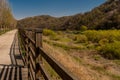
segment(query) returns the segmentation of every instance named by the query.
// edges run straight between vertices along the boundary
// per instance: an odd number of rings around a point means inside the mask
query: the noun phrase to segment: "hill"
[[[90,29],[109,29],[114,28],[119,29],[120,27],[120,4],[119,6],[120,2],[119,0],[110,0],[106,2],[98,7],[94,8],[92,11],[88,12],[85,13],[81,15],[82,14],[78,14],[74,16],[68,21],[65,23],[64,27],[71,29],[71,28],[74,29],[80,29],[80,26],[84,25],[88,27]]]
[[[68,16],[57,18],[58,17],[53,17],[46,15],[31,17],[23,19],[18,21],[18,26],[21,27],[43,27],[57,30],[61,29],[62,30],[70,29],[71,30],[80,30],[81,26],[85,26],[89,29],[120,29],[120,7],[119,3],[120,5],[120,0],[107,0],[105,3],[99,6],[88,12],[86,12],[82,14],[77,14],[72,16]]]
[[[70,17],[69,16],[67,17],[59,17],[61,18],[54,17],[47,15],[43,15],[39,16],[29,17],[18,21],[18,26],[21,27],[42,27],[51,29],[55,29],[56,30],[62,28],[60,27],[64,25],[66,21],[68,21]]]

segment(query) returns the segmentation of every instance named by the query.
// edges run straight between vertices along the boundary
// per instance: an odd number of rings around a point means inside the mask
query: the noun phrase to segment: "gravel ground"
[[[18,30],[14,30],[10,31],[0,36],[0,64],[3,65],[1,64],[10,65],[11,64],[10,53],[10,49],[14,38],[15,34],[17,31]]]

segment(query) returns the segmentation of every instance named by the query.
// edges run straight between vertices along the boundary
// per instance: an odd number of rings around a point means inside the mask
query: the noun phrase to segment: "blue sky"
[[[39,15],[49,15],[57,17],[66,16],[73,15],[78,13],[82,13],[88,11],[89,11],[95,7],[98,6],[106,1],[107,0],[9,0],[10,4],[11,5],[13,14],[16,19],[21,19],[27,17]]]

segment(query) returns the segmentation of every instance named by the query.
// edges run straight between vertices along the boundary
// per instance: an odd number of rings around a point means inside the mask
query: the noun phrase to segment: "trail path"
[[[2,35],[0,35],[0,64],[10,65],[11,64],[10,51],[11,46],[14,39],[15,35],[17,31],[18,30],[13,30],[11,31],[10,31]]]
[[[17,30],[13,30],[11,31],[10,31],[2,35],[0,35],[0,80],[28,80],[28,71],[26,66],[25,68],[24,62],[19,50],[20,49],[19,46],[17,34]]]

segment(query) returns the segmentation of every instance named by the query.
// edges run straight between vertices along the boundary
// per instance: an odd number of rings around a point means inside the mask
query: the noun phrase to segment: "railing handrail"
[[[63,66],[50,55],[46,53],[48,52],[45,52],[43,48],[39,48],[40,51],[42,56],[49,64],[50,66],[51,64],[51,66],[59,75],[63,80],[78,80],[70,71],[66,70],[67,69]],[[53,65],[54,65],[54,66],[53,67]]]
[[[28,67],[29,70],[30,68],[30,74],[28,76],[32,75],[33,76],[32,74],[34,74],[33,80],[37,80],[39,76],[37,76],[39,71],[40,69],[40,71],[43,75],[45,79],[46,80],[50,80],[50,77],[47,73],[43,68],[44,68],[42,65],[42,60],[40,59],[44,58],[47,62],[56,72],[63,80],[79,80],[78,78],[73,75],[70,71],[66,70],[64,66],[63,66],[50,55],[46,53],[42,47],[42,40],[39,41],[40,38],[41,40],[42,36],[42,29],[34,28],[30,29],[32,28],[23,28],[25,29],[19,28],[19,32],[22,40],[24,41],[25,45],[23,44],[25,47],[26,45],[25,49],[26,47],[25,51],[26,49],[26,54],[27,58],[26,56],[27,59],[26,59]],[[29,33],[31,33],[28,31],[34,32],[35,36],[34,34],[35,38],[34,36],[35,39],[34,40],[29,37]],[[35,59],[32,60],[33,54],[35,55]],[[28,32],[28,35],[25,34]],[[33,50],[30,49],[33,48]]]

